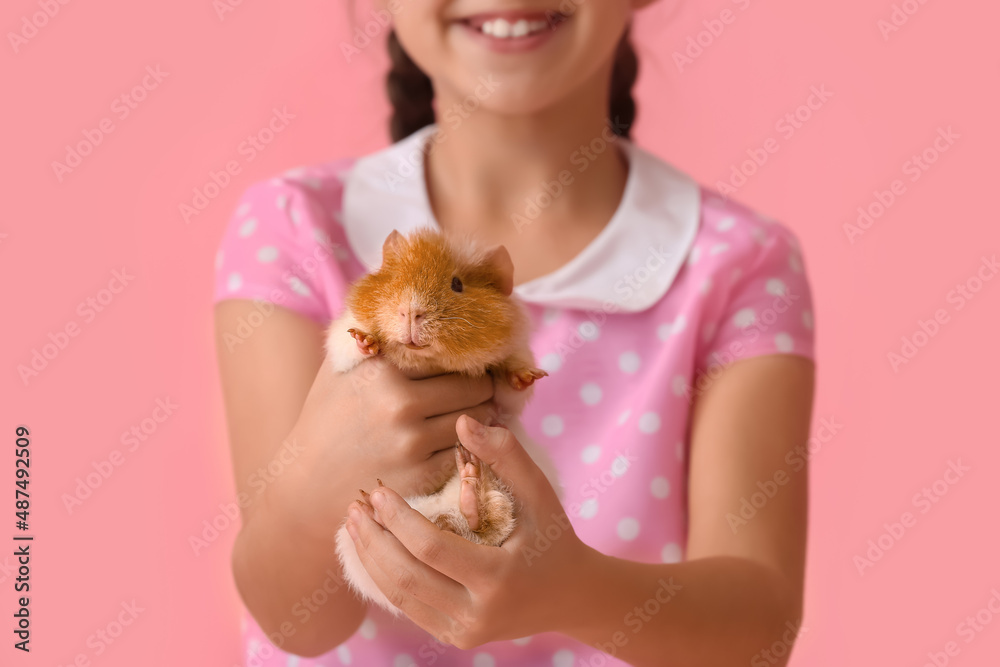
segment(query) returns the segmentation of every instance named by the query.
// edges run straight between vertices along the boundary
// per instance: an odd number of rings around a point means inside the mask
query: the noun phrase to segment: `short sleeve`
[[[264,300],[287,308],[325,325],[339,309],[347,286],[337,255],[344,255],[344,248],[337,240],[324,199],[305,184],[290,179],[276,178],[252,184],[240,197],[221,238],[216,257],[214,302],[230,299]]]
[[[812,296],[805,265],[798,241],[794,233],[779,223],[772,222],[755,230],[753,252],[741,253],[736,265],[727,267],[726,278],[731,284],[724,306],[704,326],[705,335],[697,357],[697,368],[703,370],[718,364],[725,365],[741,359],[770,354],[792,354],[814,359],[814,320]]]

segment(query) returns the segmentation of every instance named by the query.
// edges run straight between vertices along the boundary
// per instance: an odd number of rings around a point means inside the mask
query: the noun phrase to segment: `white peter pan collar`
[[[665,294],[683,264],[697,232],[701,212],[699,186],[692,178],[624,138],[619,138],[630,166],[622,199],[608,224],[578,255],[557,270],[515,287],[515,294],[526,302],[557,307],[637,312],[649,308]],[[423,148],[438,127],[432,124],[382,150],[357,160],[344,177],[342,220],[348,242],[357,258],[370,271],[380,267],[383,241],[394,228],[404,234],[420,226],[439,227],[431,209],[425,188]]]

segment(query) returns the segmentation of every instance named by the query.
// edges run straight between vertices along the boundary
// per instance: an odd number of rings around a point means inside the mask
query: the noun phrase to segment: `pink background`
[[[32,430],[32,655],[12,650],[13,557],[0,556],[0,664],[66,665],[83,652],[97,665],[233,665],[238,659],[238,599],[227,567],[235,524],[196,557],[187,540],[234,498],[213,343],[210,305],[214,250],[234,201],[246,186],[294,167],[374,150],[387,142],[380,80],[386,62],[379,42],[347,64],[338,45],[351,37],[345,5],[328,1],[243,2],[219,19],[211,1],[160,3],[95,0],[67,4],[15,52],[7,37],[0,49],[4,102],[3,190],[7,213],[0,217],[0,270],[4,307],[0,442],[13,449],[16,424]],[[960,311],[947,295],[1000,249],[996,207],[1000,56],[995,35],[1000,16],[997,3],[900,2],[920,9],[885,40],[877,25],[894,11],[890,0],[844,0],[835,3],[663,0],[637,20],[636,39],[643,60],[637,140],[706,184],[715,184],[771,136],[780,147],[735,196],[791,226],[801,239],[816,301],[819,381],[814,427],[825,417],[844,425],[814,456],[806,630],[796,649],[795,665],[921,665],[954,640],[960,651],[948,664],[994,665],[1000,652],[1000,615],[969,639],[956,628],[1000,590],[998,387],[1000,278],[988,282]],[[238,160],[242,171],[201,214],[185,224],[177,208],[230,160]],[[60,184],[50,165],[106,117],[115,128]],[[897,178],[907,188],[881,218],[851,244],[843,228]],[[887,357],[940,308],[950,318],[908,364],[894,372]],[[252,162],[238,152],[241,141],[267,124],[274,107],[286,108],[296,119]],[[71,321],[81,329],[38,376],[22,382],[17,369]],[[908,510],[917,520],[879,560],[860,574],[853,560]],[[736,18],[681,72],[672,56],[726,8]],[[86,640],[134,599],[143,612],[99,658]],[[70,515],[62,499],[117,448],[125,459]],[[960,138],[914,183],[903,169],[912,155],[932,147],[938,128],[951,127]],[[179,407],[132,453],[120,435],[152,415],[158,399],[169,398]],[[912,499],[958,460],[970,469],[924,514]],[[148,65],[169,74],[122,120],[111,102],[141,82]],[[789,138],[775,124],[806,101],[814,85],[833,95]],[[77,305],[98,295],[122,266],[135,278],[88,323]],[[3,545],[13,544],[13,455],[2,456]],[[7,0],[0,15],[3,32],[22,30],[22,19],[40,10],[36,0]]]

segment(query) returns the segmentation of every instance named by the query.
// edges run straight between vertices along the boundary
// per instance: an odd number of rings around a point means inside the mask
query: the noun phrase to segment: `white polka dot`
[[[770,294],[777,296],[784,296],[787,290],[785,283],[781,280],[777,278],[772,278],[767,281],[765,289]]]
[[[304,283],[296,276],[291,276],[288,280],[291,289],[298,294],[306,297],[310,296],[311,292],[307,285]]]
[[[802,322],[804,327],[811,330],[814,325],[812,312],[808,310],[802,312]]]
[[[328,234],[323,230],[318,228],[314,228],[312,233],[316,241],[323,246],[328,248],[333,244]]]
[[[736,222],[735,217],[729,216],[720,220],[716,225],[716,230],[723,232],[728,231],[733,228]]]
[[[282,194],[277,197],[276,204],[279,209],[285,209],[288,203],[288,198],[286,194]]]
[[[561,434],[564,429],[564,423],[562,418],[557,415],[548,415],[542,419],[541,427],[544,434],[550,437],[555,437]]]
[[[725,252],[729,249],[729,244],[725,243],[720,243],[712,246],[710,250],[710,255],[716,255]]]
[[[596,516],[598,509],[598,502],[596,498],[588,498],[581,503],[578,514],[582,518],[587,519],[591,519]]]
[[[678,460],[683,461],[685,456],[685,449],[686,449],[684,441],[678,441],[675,448],[676,450],[676,456]]]
[[[400,654],[395,657],[393,663],[393,667],[416,667],[416,663],[412,657],[406,654]]]
[[[756,319],[756,312],[751,308],[744,308],[736,313],[733,318],[733,324],[739,328],[743,328],[753,324]]]
[[[661,560],[665,563],[677,563],[682,561],[682,552],[680,546],[675,543],[666,544],[661,551]]]
[[[688,260],[688,264],[692,265],[697,263],[699,259],[701,254],[701,250],[700,246],[694,246],[691,250],[689,254]]]
[[[301,661],[299,656],[293,655],[289,655],[286,661],[286,667],[299,667]]]
[[[632,410],[625,410],[619,417],[616,424],[620,425],[624,424],[630,416]]]
[[[792,337],[787,333],[783,332],[776,334],[774,339],[776,348],[782,352],[791,352],[794,348],[794,342]]]
[[[545,308],[543,315],[543,323],[547,325],[552,323],[558,318],[560,313],[558,309],[552,308]]]
[[[300,211],[297,209],[292,209],[290,212],[290,216],[293,223],[297,226],[301,225],[302,220]]]
[[[591,464],[595,463],[600,458],[602,451],[600,446],[596,444],[585,446],[581,453],[581,459],[584,463]]]
[[[496,660],[492,655],[485,653],[477,653],[473,659],[473,667],[496,667]]]
[[[600,402],[603,394],[601,388],[595,383],[585,383],[581,388],[580,393],[581,398],[586,405],[595,405]]]
[[[216,255],[215,262],[215,269],[218,270],[221,268],[223,261],[224,255],[222,250],[219,250]]]
[[[539,362],[540,368],[550,373],[553,373],[559,370],[562,364],[562,357],[557,353],[550,353],[543,356]]]
[[[260,641],[255,638],[251,638],[248,642],[248,652],[249,656],[256,658],[257,657],[262,646]]]
[[[716,330],[716,322],[709,322],[704,325],[702,332],[702,336],[703,340],[707,342],[713,338],[715,334]]]
[[[646,412],[639,418],[638,425],[640,432],[650,434],[657,432],[661,426],[661,420],[659,415],[654,412]]]
[[[578,326],[578,332],[584,340],[591,341],[596,341],[600,336],[600,328],[593,321],[585,321]]]
[[[675,395],[682,396],[686,393],[688,385],[687,378],[681,375],[676,375],[672,380],[672,388]]]
[[[552,662],[554,667],[573,667],[575,662],[575,654],[571,651],[567,649],[563,649],[554,654]]]
[[[707,294],[711,290],[712,284],[712,280],[709,278],[705,278],[702,282],[700,286],[700,290],[702,294]]]
[[[651,493],[655,498],[663,499],[667,498],[670,492],[670,483],[665,477],[659,476],[653,479],[650,486]]]
[[[360,624],[359,633],[363,638],[370,640],[376,638],[377,630],[375,623],[371,619],[367,619]]]
[[[532,636],[527,636],[529,637],[524,637],[512,640],[511,639],[512,643],[518,646],[522,646],[526,645],[531,642]]]
[[[241,217],[245,215],[250,211],[251,207],[250,202],[244,202],[237,208],[235,212],[236,216]]]
[[[639,535],[640,529],[640,525],[638,519],[627,517],[620,520],[617,525],[617,535],[623,540],[629,541],[633,540]]]
[[[789,255],[789,265],[792,270],[797,273],[801,273],[803,269],[800,257],[797,253],[793,252]]]
[[[336,652],[338,658],[343,665],[348,665],[352,664],[352,655],[350,649],[345,645],[341,645],[337,647]]]
[[[240,289],[243,283],[242,276],[238,273],[233,273],[229,275],[227,283],[227,287],[230,292],[236,291]]]
[[[621,477],[626,473],[630,466],[630,462],[628,458],[622,455],[620,455],[614,459],[611,465],[610,471],[614,477]]]
[[[249,218],[243,222],[238,231],[238,235],[244,238],[250,236],[256,230],[258,222],[256,218]]]
[[[673,322],[664,323],[658,328],[657,333],[660,340],[664,341],[672,335],[677,335],[685,329],[687,320],[684,314],[679,314],[674,320]]]
[[[640,359],[637,353],[632,351],[628,351],[621,354],[619,358],[619,367],[623,372],[631,374],[639,370],[640,364]]]
[[[278,249],[273,246],[265,246],[260,248],[257,254],[257,259],[263,263],[269,263],[275,261],[278,256]]]
[[[760,228],[754,228],[751,233],[751,235],[756,242],[763,245],[767,240],[767,235],[765,231]]]

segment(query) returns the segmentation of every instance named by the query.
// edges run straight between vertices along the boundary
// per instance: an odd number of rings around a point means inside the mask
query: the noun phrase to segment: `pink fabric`
[[[643,562],[677,562],[684,558],[686,539],[686,465],[691,397],[711,383],[716,365],[768,353],[814,357],[813,317],[810,288],[796,238],[786,227],[702,187],[702,215],[697,238],[686,263],[665,296],[651,308],[638,314],[528,307],[534,326],[531,345],[540,363],[551,375],[537,384],[535,396],[522,417],[527,432],[551,451],[566,491],[564,503],[582,540],[604,553]],[[215,300],[235,298],[268,300],[326,324],[340,312],[348,283],[364,273],[347,242],[339,220],[343,176],[352,162],[337,161],[301,169],[247,189],[222,238],[217,262]],[[334,650],[319,658],[301,658],[280,652],[248,616],[244,634],[247,666],[315,667],[345,664],[396,667],[419,665],[486,667],[497,665],[574,667],[625,664],[587,646],[554,634],[486,645],[468,652],[440,645],[410,622],[372,611],[358,633]],[[623,619],[625,636],[641,628],[641,616]]]

